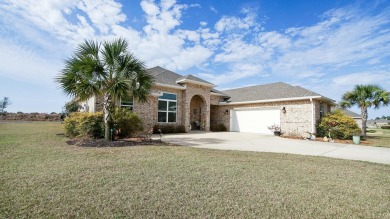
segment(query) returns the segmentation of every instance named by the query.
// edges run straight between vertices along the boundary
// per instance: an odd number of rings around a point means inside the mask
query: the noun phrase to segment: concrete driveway
[[[180,134],[169,134],[163,135],[162,140],[165,142],[177,145],[187,146],[199,148],[245,151],[266,152],[282,153],[306,155],[320,156],[353,160],[367,161],[372,162],[386,164],[390,164],[390,148],[386,148],[333,143],[321,142],[306,140],[289,139],[267,135],[256,134],[252,133],[224,132],[190,132],[192,133]]]

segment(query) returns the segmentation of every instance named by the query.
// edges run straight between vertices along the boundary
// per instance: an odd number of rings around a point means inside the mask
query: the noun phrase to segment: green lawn
[[[378,128],[380,129],[368,129],[367,135],[367,139],[369,142],[371,146],[389,147],[390,149],[390,129],[382,129]]]
[[[63,132],[60,124],[56,123],[22,123],[0,124],[0,218],[61,218],[78,218],[82,217],[97,218],[288,218],[390,218],[390,166],[363,162],[318,157],[265,153],[224,151],[168,146],[148,146],[113,148],[83,148],[67,145],[65,137],[55,134]]]

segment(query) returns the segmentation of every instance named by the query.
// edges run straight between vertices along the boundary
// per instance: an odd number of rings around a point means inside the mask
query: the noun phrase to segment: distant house
[[[368,120],[367,122],[367,126],[370,128],[378,128],[382,126],[383,125],[388,125],[390,124],[390,120],[382,119],[379,119],[375,120]]]
[[[147,70],[154,78],[154,85],[147,102],[143,103],[131,100],[118,100],[118,106],[125,107],[138,113],[143,120],[146,127],[150,127],[157,124],[183,125],[187,131],[199,129],[209,131],[211,126],[224,124],[229,132],[249,132],[265,134],[273,134],[267,127],[278,124],[285,135],[305,135],[309,132],[315,133],[316,127],[322,116],[329,112],[334,103],[332,99],[298,86],[294,86],[281,82],[220,91],[214,89],[215,85],[192,75],[184,76],[158,66]],[[93,112],[102,110],[101,99],[94,97],[84,103],[86,111]]]
[[[350,110],[346,109],[340,109],[344,112],[343,113],[349,116],[355,120],[360,128],[362,128],[362,120],[361,115]]]

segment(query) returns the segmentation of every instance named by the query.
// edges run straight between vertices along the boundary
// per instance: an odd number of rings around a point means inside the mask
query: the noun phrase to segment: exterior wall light
[[[282,107],[281,111],[285,114],[286,112],[286,107]]]

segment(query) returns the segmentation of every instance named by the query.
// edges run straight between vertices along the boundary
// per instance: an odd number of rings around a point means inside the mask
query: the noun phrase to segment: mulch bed
[[[65,142],[69,145],[73,145],[81,147],[126,147],[130,146],[151,145],[160,145],[165,144],[159,140],[154,140],[152,139],[148,140],[144,140],[136,138],[127,139],[123,139],[112,141],[108,141],[104,139],[79,139],[75,138],[77,139],[72,139]]]

